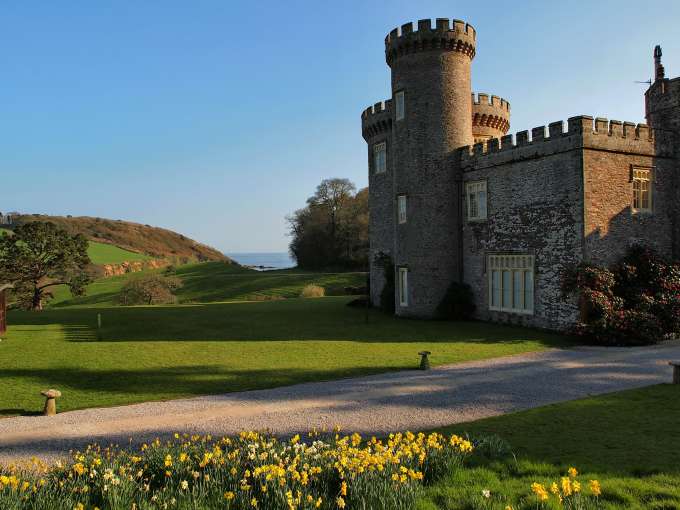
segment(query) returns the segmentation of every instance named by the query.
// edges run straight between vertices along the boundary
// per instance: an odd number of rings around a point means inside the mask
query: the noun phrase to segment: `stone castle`
[[[564,329],[579,320],[578,303],[562,299],[560,288],[564,270],[584,260],[605,265],[618,259],[631,244],[649,244],[667,256],[680,258],[680,78],[665,78],[660,47],[654,49],[655,77],[645,95],[647,125],[581,116],[562,121],[509,135],[510,102],[493,95],[471,93],[470,68],[476,49],[476,30],[460,20],[436,19],[406,24],[390,32],[385,39],[385,59],[391,70],[392,98],[368,108],[362,114],[362,134],[368,145],[371,267],[371,303],[379,305],[388,273],[394,268],[396,315],[431,319],[451,283],[464,282],[473,289],[477,318],[551,329]]]

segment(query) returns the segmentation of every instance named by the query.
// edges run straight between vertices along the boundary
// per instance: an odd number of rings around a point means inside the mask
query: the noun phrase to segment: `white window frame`
[[[400,90],[395,93],[395,117],[397,122],[405,118],[405,100],[404,91]]]
[[[468,220],[473,221],[485,221],[487,218],[488,203],[487,180],[481,180],[479,181],[471,181],[465,183],[465,189],[467,216]]]
[[[653,173],[652,168],[644,167],[631,167],[632,198],[631,207],[634,213],[651,213],[653,210]],[[647,193],[647,205],[644,204],[645,192]]]
[[[405,224],[407,221],[407,195],[403,194],[399,194],[401,195],[397,195],[397,216],[399,224]]]
[[[488,302],[489,310],[533,315],[535,307],[535,269],[534,265],[535,259],[533,255],[525,254],[489,254],[487,258],[488,290]]]
[[[402,307],[408,307],[408,268],[404,267],[398,267],[398,289],[399,305]]]
[[[385,141],[373,144],[373,152],[374,174],[386,173],[387,164],[387,145]]]

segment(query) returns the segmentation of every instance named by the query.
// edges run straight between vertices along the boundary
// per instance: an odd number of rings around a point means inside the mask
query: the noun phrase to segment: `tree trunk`
[[[34,291],[33,295],[32,304],[32,310],[35,311],[41,311],[43,310],[42,299],[42,293],[41,289],[36,288]]]

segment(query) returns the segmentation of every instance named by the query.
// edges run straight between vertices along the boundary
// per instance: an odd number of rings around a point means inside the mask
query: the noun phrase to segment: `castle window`
[[[489,284],[489,310],[532,314],[534,307],[534,257],[530,255],[490,255],[487,261]]]
[[[467,216],[469,220],[485,220],[487,217],[487,188],[486,181],[478,181],[474,182],[469,182],[465,184],[466,194]]]
[[[402,224],[407,222],[407,195],[398,195],[397,198],[398,223]]]
[[[386,170],[386,142],[380,142],[382,143],[377,143],[373,146],[374,166],[374,173],[384,173]]]
[[[404,307],[408,306],[408,268],[400,267],[398,270],[398,280],[399,302],[400,306]]]
[[[404,91],[398,91],[395,95],[395,108],[396,120],[399,121],[404,119],[405,115]]]
[[[634,212],[652,212],[652,198],[651,175],[651,170],[642,168],[633,168],[632,171],[633,197],[633,202],[632,207]]]

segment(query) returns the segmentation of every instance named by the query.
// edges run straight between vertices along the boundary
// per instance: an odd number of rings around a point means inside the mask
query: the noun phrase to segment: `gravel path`
[[[555,350],[438,367],[428,372],[407,371],[328,382],[309,383],[267,390],[244,392],[109,408],[90,409],[63,413],[53,417],[19,417],[0,419],[0,464],[32,457],[54,458],[93,442],[103,444],[147,441],[158,436],[166,436],[176,431],[219,435],[236,433],[245,429],[268,430],[281,434],[291,434],[317,427],[341,425],[344,430],[370,434],[379,434],[397,430],[419,430],[482,418],[587,396],[670,381],[672,373],[667,361],[680,359],[680,344],[645,348],[585,348],[570,350]]]

